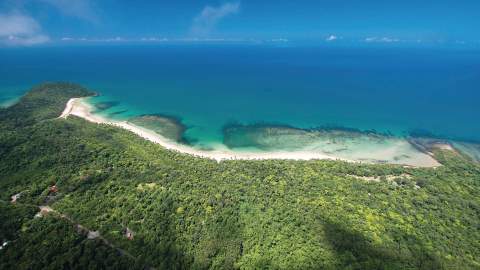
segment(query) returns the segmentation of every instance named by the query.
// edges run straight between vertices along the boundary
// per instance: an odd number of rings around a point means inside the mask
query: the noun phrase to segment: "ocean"
[[[248,148],[259,148],[245,128],[272,127],[308,130],[328,127],[345,130],[368,131],[402,137],[413,133],[470,142],[480,142],[480,51],[424,48],[378,48],[290,47],[222,45],[133,46],[47,47],[39,48],[0,48],[0,104],[17,98],[34,85],[46,81],[69,81],[78,83],[98,92],[101,96],[89,99],[91,104],[99,104],[97,113],[120,120],[138,116],[156,114],[174,119],[183,126],[182,142],[203,149],[214,148],[219,145],[236,146],[226,143],[226,136],[233,137],[228,132],[241,130],[251,144],[238,144],[239,136],[235,137],[237,145]]]

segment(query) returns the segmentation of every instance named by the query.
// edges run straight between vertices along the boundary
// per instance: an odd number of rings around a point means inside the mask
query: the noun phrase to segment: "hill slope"
[[[69,98],[91,95],[88,90],[74,84],[44,84],[34,89],[15,106],[0,111],[0,241],[9,242],[0,252],[0,269],[112,268],[210,269],[480,269],[480,165],[452,151],[436,151],[436,157],[444,166],[434,169],[418,169],[389,165],[366,165],[332,161],[283,161],[277,160],[216,162],[169,151],[122,129],[89,123],[79,118],[57,119]],[[78,225],[96,231],[113,245],[98,240],[89,240],[84,233],[78,231]],[[40,205],[47,205],[57,212],[33,218]],[[21,194],[15,205],[9,202],[13,194]]]

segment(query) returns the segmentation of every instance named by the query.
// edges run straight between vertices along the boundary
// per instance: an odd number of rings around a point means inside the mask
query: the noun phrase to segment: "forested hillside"
[[[218,162],[169,151],[124,130],[110,126],[93,124],[79,118],[57,119],[69,98],[91,95],[89,91],[75,84],[56,83],[42,85],[33,89],[14,106],[0,111],[0,244],[6,243],[0,251],[0,269],[144,269],[148,268],[165,269],[480,269],[480,166],[457,152],[437,149],[435,156],[444,165],[435,169],[405,168],[400,166],[359,164],[336,161],[284,161],[278,160]],[[36,217],[40,206],[49,206],[50,211],[44,211]]]

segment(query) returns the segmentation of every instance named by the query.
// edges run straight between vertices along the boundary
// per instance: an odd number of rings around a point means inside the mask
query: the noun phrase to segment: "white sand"
[[[218,161],[235,159],[240,160],[255,160],[274,159],[297,160],[306,160],[321,159],[340,160],[352,162],[365,162],[364,158],[349,159],[325,154],[318,151],[290,151],[260,152],[235,152],[222,145],[217,148],[221,149],[209,151],[195,149],[192,147],[174,142],[150,130],[146,129],[125,121],[114,121],[91,113],[93,108],[86,102],[79,98],[73,98],[68,101],[67,106],[59,118],[66,118],[70,115],[74,115],[85,119],[94,123],[111,125],[123,128],[132,132],[152,142],[159,144],[165,148],[199,157],[213,159]],[[405,165],[424,167],[435,167],[440,165],[435,159],[423,153],[419,152],[416,158],[404,164]],[[391,156],[395,156],[395,149],[386,148],[383,153],[377,153],[383,155],[388,155],[383,160],[389,160]],[[370,157],[369,153],[363,153],[365,155]]]
[[[15,98],[9,99],[2,102],[0,102],[0,108],[7,108],[12,106],[16,104],[20,99],[21,98],[17,97]]]
[[[68,101],[67,106],[59,118],[66,118],[70,115],[74,115],[85,119],[91,122],[101,124],[107,124],[123,128],[136,134],[143,138],[163,146],[164,148],[200,157],[213,159],[218,161],[236,159],[247,160],[270,159],[288,159],[299,160],[326,159],[339,160],[341,159],[319,153],[305,152],[285,152],[281,151],[277,152],[260,153],[250,152],[235,152],[229,149],[221,150],[204,151],[195,149],[189,146],[180,144],[172,141],[154,132],[125,121],[114,121],[91,113],[92,109],[88,103],[83,102],[81,98],[73,98]]]

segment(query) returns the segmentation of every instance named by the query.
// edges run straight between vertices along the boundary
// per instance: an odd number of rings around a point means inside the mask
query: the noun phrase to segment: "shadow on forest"
[[[158,181],[162,186],[170,187],[184,179],[206,179],[203,170],[187,169],[185,160],[178,161],[174,159],[168,161],[182,163],[177,165],[155,167],[140,157],[134,157],[134,152],[117,140],[112,139],[116,135],[121,134],[124,140],[133,139],[142,143],[140,139],[127,132],[108,127],[99,127],[85,124],[85,120],[75,119],[64,122],[45,122],[30,129],[18,129],[17,134],[30,134],[15,141],[23,147],[21,153],[10,152],[1,159],[12,175],[25,170],[25,166],[17,166],[23,162],[31,171],[26,179],[35,179],[47,174],[66,180],[58,184],[60,189],[72,195],[87,196],[100,193],[105,181],[115,181],[117,185],[132,184],[133,190],[139,184],[154,181],[159,171],[174,175],[188,172],[189,177],[175,177],[170,183],[168,177]],[[238,210],[235,199],[227,196],[214,197],[218,190],[212,188],[208,194],[214,196],[207,201],[209,207],[218,211],[214,218],[209,219],[203,225],[193,224],[190,228],[182,227],[186,221],[177,219],[178,198],[168,193],[161,197],[136,197],[132,195],[131,201],[112,201],[108,204],[102,204],[108,199],[101,197],[97,198],[96,209],[82,208],[82,205],[75,205],[71,212],[82,214],[84,222],[97,210],[122,216],[99,229],[103,232],[114,230],[120,231],[127,227],[137,233],[133,240],[115,239],[114,244],[131,253],[142,263],[154,266],[158,269],[213,268],[232,268],[243,252]],[[325,216],[321,222],[325,238],[334,250],[339,263],[330,268],[345,269],[440,269],[444,268],[434,255],[427,251],[424,245],[417,239],[399,235],[403,243],[397,247],[375,245],[363,235],[354,232],[344,224],[333,222]],[[182,244],[191,239],[181,239],[177,232],[181,229],[194,229],[192,243],[195,254],[189,255]],[[31,116],[29,110],[24,109],[20,115],[12,110],[17,120],[12,125],[21,123],[24,128],[26,123],[22,117]],[[92,172],[91,178],[82,178],[77,182],[72,182],[79,171],[88,169]],[[265,258],[261,258],[257,268],[272,266],[272,262]],[[192,159],[189,166],[202,165],[204,161]],[[146,208],[137,208],[130,206],[142,204],[137,200],[142,200]],[[58,115],[58,111],[52,110],[45,115]],[[115,193],[115,190],[104,190],[104,194]],[[139,165],[144,165],[148,170],[141,171]],[[166,159],[175,154],[164,153]],[[9,145],[9,149],[15,149],[16,145]],[[0,120],[8,115],[3,116],[0,110]],[[159,203],[154,207],[149,207],[154,203]],[[92,190],[99,193],[87,193]],[[106,207],[117,207],[110,210]]]
[[[28,127],[21,131],[32,131],[34,139],[18,141],[24,148],[21,156],[15,152],[0,158],[9,170],[13,180],[4,185],[23,186],[27,184],[15,180],[23,175],[22,171],[28,172],[26,179],[39,179],[38,184],[40,192],[53,183],[47,179],[54,178],[59,189],[58,195],[55,201],[60,202],[67,196],[78,199],[74,205],[66,205],[63,214],[70,216],[75,222],[88,227],[92,216],[105,217],[116,217],[98,227],[102,235],[117,247],[126,251],[136,257],[136,265],[152,266],[158,269],[185,269],[232,268],[241,253],[241,242],[238,230],[238,214],[228,212],[233,202],[227,198],[218,199],[211,198],[208,205],[224,213],[219,214],[194,235],[195,254],[189,254],[176,226],[182,227],[185,221],[177,219],[178,199],[175,194],[167,192],[160,196],[150,196],[148,192],[138,197],[134,196],[136,188],[139,184],[155,182],[162,186],[170,186],[175,183],[169,177],[159,180],[157,173],[163,170],[174,178],[182,178],[183,171],[176,170],[179,166],[152,169],[139,173],[134,166],[143,162],[142,157],[136,157],[130,152],[126,153],[126,146],[111,139],[118,133],[124,133],[126,138],[136,138],[132,135],[109,127],[85,126],[84,120],[75,118],[69,121],[57,121],[43,122],[41,128],[32,129]],[[119,202],[103,197],[89,197],[116,192],[116,190],[105,190],[108,181],[133,187],[125,193],[120,189],[116,197],[132,196],[130,200]],[[44,204],[45,195],[34,193],[30,199]],[[131,229],[135,234],[132,240],[127,240],[123,233],[127,228]],[[121,154],[124,159],[133,162],[119,165],[117,158]],[[24,160],[27,166],[15,166],[17,160]],[[87,137],[96,138],[93,142],[81,140]],[[50,134],[51,130],[61,130],[61,133]],[[39,146],[48,145],[48,148],[39,148]],[[196,179],[204,176],[197,175]],[[51,247],[47,250],[56,250]],[[71,246],[72,250],[77,247]],[[135,207],[139,205],[146,207]]]
[[[335,267],[341,269],[429,269],[436,270],[444,268],[435,256],[427,251],[420,241],[411,237],[403,247],[399,245],[397,247],[379,246],[375,245],[368,239],[364,236],[349,229],[346,225],[332,222],[329,219],[325,219],[323,225],[326,238],[335,251],[341,264]]]
[[[181,205],[176,193],[166,192],[150,196],[149,192],[145,192],[143,196],[135,197],[135,201],[127,201],[118,209],[123,213],[128,213],[115,223],[110,224],[100,230],[118,231],[127,227],[136,233],[133,240],[119,239],[115,240],[109,237],[119,247],[128,251],[137,259],[137,263],[148,266],[152,266],[158,269],[209,269],[213,268],[226,269],[233,269],[235,263],[241,255],[242,246],[237,208],[234,205],[234,200],[227,195],[217,199],[213,194],[205,200],[217,213],[206,220],[204,225],[190,228],[184,227],[187,222],[177,212]],[[123,185],[138,186],[142,184],[153,182],[161,186],[167,187],[176,184],[167,179],[157,180],[156,170],[150,170],[141,175],[130,175],[129,168],[118,168],[106,176],[84,180],[73,192],[81,196],[91,190],[101,191],[104,187],[105,182],[116,181],[124,181]],[[191,244],[194,253],[189,253],[179,231],[189,229],[195,230]],[[168,170],[169,174],[177,173],[175,178],[183,179],[182,172]],[[126,194],[118,194],[119,198]],[[204,196],[209,196],[206,192]]]
[[[129,227],[138,232],[130,243],[126,244],[139,261],[146,265],[151,265],[158,269],[185,269],[190,263],[192,259],[187,256],[178,242],[178,237],[175,228],[175,220],[173,220],[174,212],[176,208],[175,204],[175,200],[171,195],[167,195],[161,198],[156,198],[161,200],[160,208],[155,210],[155,212],[142,214],[132,210],[129,212],[133,219],[125,220],[125,223],[130,223]],[[142,232],[138,226],[135,226],[135,219],[140,217],[146,221],[150,226],[154,226],[153,230],[153,234],[146,232]]]

